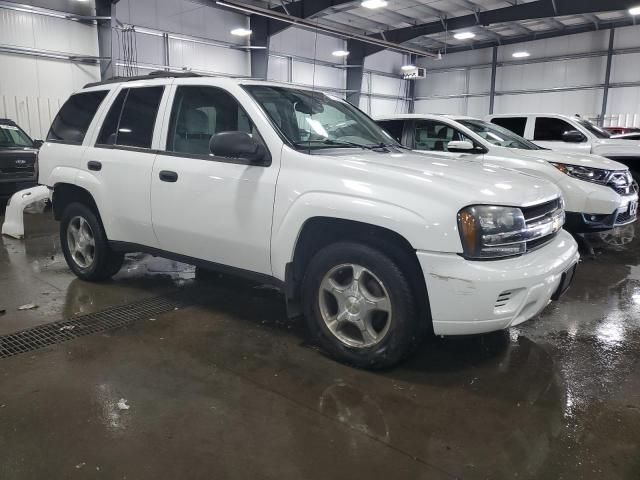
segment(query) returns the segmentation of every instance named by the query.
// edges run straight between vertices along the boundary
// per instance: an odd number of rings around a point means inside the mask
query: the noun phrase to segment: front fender
[[[427,236],[427,230],[428,226],[423,217],[414,211],[381,201],[361,198],[341,194],[322,192],[310,192],[302,195],[295,200],[281,217],[281,221],[274,227],[272,238],[272,269],[275,277],[284,280],[286,264],[292,261],[297,241],[305,223],[309,220],[316,217],[324,217],[355,221],[388,229],[397,233],[402,236],[415,248],[419,248],[420,240]],[[456,239],[459,244],[456,232]]]

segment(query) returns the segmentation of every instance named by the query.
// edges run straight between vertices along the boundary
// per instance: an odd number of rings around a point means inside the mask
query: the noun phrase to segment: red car
[[[605,129],[613,135],[617,135],[631,133],[640,133],[640,128],[626,127],[605,127]]]

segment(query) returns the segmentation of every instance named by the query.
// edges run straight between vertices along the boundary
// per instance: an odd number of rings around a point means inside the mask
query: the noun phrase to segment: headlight
[[[568,175],[585,181],[596,183],[605,183],[611,171],[606,170],[576,165],[557,163],[549,162],[559,170]]]
[[[529,242],[554,234],[561,229],[564,223],[564,211],[560,201],[557,208],[534,218],[528,223],[523,212],[520,208],[499,206],[477,205],[464,208],[458,214],[458,224],[465,257],[471,259],[485,259],[505,257],[523,254],[527,251]]]

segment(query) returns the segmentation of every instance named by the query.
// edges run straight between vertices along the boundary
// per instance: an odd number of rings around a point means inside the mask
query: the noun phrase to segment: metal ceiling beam
[[[478,12],[468,15],[446,19],[412,27],[406,27],[385,32],[385,36],[390,42],[402,43],[421,36],[459,29],[470,28],[476,25],[486,26],[497,23],[514,22],[531,19],[547,18],[556,16],[575,15],[581,15],[587,13],[610,11],[626,10],[636,4],[638,0],[583,0],[579,1],[571,0],[537,0],[531,2],[490,10]],[[381,48],[369,47],[367,55],[377,52]],[[380,34],[375,34],[370,37],[381,38]],[[565,28],[562,32],[569,32],[570,28]]]

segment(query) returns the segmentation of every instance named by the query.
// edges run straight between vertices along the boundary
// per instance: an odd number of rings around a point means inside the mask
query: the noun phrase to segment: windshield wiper
[[[381,147],[378,145],[366,145],[353,142],[346,141],[342,141],[330,139],[324,139],[322,140],[316,140],[295,142],[294,145],[297,147],[305,147],[310,146],[311,143],[318,143],[322,145],[333,146],[340,146],[362,148],[362,149],[373,150]]]
[[[395,148],[407,150],[412,150],[412,149],[401,144],[386,144],[381,142],[376,148]]]

